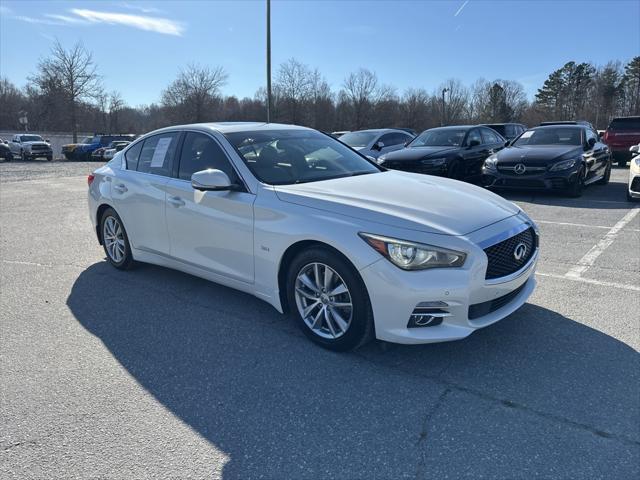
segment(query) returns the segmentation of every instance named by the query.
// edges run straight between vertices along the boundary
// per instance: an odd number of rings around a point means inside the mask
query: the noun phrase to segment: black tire
[[[624,168],[625,168],[627,163],[627,159],[623,156],[620,156],[617,161],[619,167]]]
[[[28,159],[24,150],[21,150],[21,160],[23,161],[27,161],[27,159]]]
[[[100,220],[100,233],[105,254],[109,263],[116,268],[122,270],[127,270],[133,267],[134,261],[131,251],[131,249],[126,230],[122,221],[114,209],[108,207],[104,212]],[[124,242],[124,251],[123,258],[119,261],[113,258],[107,247],[107,242],[105,239],[105,224],[109,218],[115,219],[122,229],[122,234]]]
[[[611,170],[612,167],[611,162],[608,162],[607,166],[605,170],[605,173],[602,179],[597,182],[595,182],[599,185],[606,185],[608,184],[610,180]]]
[[[52,158],[54,157],[50,156],[45,157],[47,158],[47,161],[52,161]]]
[[[567,190],[567,195],[573,198],[581,197],[584,189],[584,167],[581,167],[577,174],[576,178],[573,184],[570,185]]]
[[[346,351],[355,349],[371,340],[374,335],[373,315],[368,293],[365,285],[357,271],[345,258],[327,248],[321,247],[313,247],[298,254],[289,265],[287,273],[286,290],[289,308],[294,319],[305,335],[315,343],[327,349],[335,351]],[[351,320],[345,332],[337,338],[325,338],[314,331],[311,327],[306,324],[299,311],[295,294],[296,281],[300,272],[305,268],[314,263],[320,263],[328,266],[341,277],[348,290],[352,307]]]
[[[456,160],[454,160],[449,166],[448,170],[447,171],[447,175],[449,178],[458,180],[462,180],[463,175],[462,170],[462,165],[460,161]]]

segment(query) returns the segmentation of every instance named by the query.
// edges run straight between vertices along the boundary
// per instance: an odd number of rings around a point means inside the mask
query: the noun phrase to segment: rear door
[[[480,173],[483,162],[489,155],[488,151],[489,147],[484,142],[479,128],[473,128],[468,133],[461,152],[464,159],[464,176],[467,177],[473,176]],[[476,141],[479,143],[474,146],[470,146]]]
[[[136,143],[125,152],[126,169],[119,170],[112,181],[111,189],[116,209],[123,222],[133,248],[156,254],[169,255],[169,241],[165,219],[166,197],[166,185],[172,172],[174,159],[180,138],[180,132],[167,132],[148,137]]]
[[[242,191],[206,191],[195,190],[191,185],[191,177],[194,172],[211,168],[224,171],[234,183],[243,185],[242,180],[233,167],[218,141],[208,134],[197,132],[186,132],[180,157],[177,178],[170,179],[167,185],[166,215],[171,247],[171,256],[185,263],[191,264],[223,276],[246,283],[254,283],[253,224],[253,206],[256,197],[246,189]]]

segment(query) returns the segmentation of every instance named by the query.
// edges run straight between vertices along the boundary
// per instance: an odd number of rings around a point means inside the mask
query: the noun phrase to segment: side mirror
[[[476,139],[472,139],[469,143],[468,147],[471,148],[475,147],[479,145],[480,145],[480,141]]]
[[[374,144],[374,149],[378,150],[379,151],[385,146],[384,142],[380,141],[379,141]]]
[[[587,144],[588,148],[592,148],[594,147],[596,143],[596,139],[594,138],[589,138],[589,141],[588,139]]]
[[[193,173],[191,179],[191,184],[194,189],[202,191],[224,191],[233,190],[238,188],[237,184],[232,184],[227,174],[220,170],[214,169],[208,169]]]
[[[50,143],[50,139],[45,139],[45,141],[46,143]]]
[[[629,148],[629,151],[633,153],[640,153],[640,144],[636,145],[634,145]]]

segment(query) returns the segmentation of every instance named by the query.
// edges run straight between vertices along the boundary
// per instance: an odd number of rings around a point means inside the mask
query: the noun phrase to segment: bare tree
[[[292,58],[280,65],[278,71],[274,84],[274,89],[277,93],[283,111],[281,113],[286,121],[296,124],[304,123],[302,117],[302,110],[303,104],[309,100],[312,94],[313,79],[313,75],[309,67]]]
[[[25,98],[21,91],[12,83],[7,78],[3,77],[0,80],[0,128],[5,128],[17,125],[18,121],[19,113],[22,110],[25,103]]]
[[[111,133],[119,133],[119,114],[122,109],[126,106],[124,100],[119,92],[114,90],[109,95],[109,127]]]
[[[211,68],[194,64],[190,64],[184,69],[180,71],[177,78],[162,92],[162,105],[170,111],[172,117],[180,121],[202,122],[211,118],[211,110],[217,103],[221,103],[220,90],[226,83],[228,76],[222,67]]]
[[[437,92],[439,93],[446,89],[445,104],[444,103],[445,111],[443,117],[445,120],[445,124],[458,124],[467,120],[468,116],[469,98],[470,97],[468,89],[457,79],[450,79],[439,86]]]
[[[36,86],[43,94],[48,95],[61,94],[68,107],[72,133],[74,142],[77,141],[78,124],[77,117],[78,107],[81,102],[93,100],[101,91],[100,78],[97,72],[97,68],[90,52],[86,50],[81,42],[77,43],[67,51],[60,42],[56,40],[53,46],[49,57],[39,61],[36,74],[29,78],[30,82]]]
[[[367,69],[362,68],[355,72],[349,74],[345,80],[343,85],[344,99],[352,111],[353,117],[353,128],[357,130],[361,129],[366,125],[370,118],[370,114],[373,105],[377,102],[379,94],[378,80],[376,74]]]

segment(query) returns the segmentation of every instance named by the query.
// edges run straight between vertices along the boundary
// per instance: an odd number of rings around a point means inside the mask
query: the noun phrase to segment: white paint
[[[580,278],[585,271],[594,264],[596,260],[615,240],[621,231],[640,211],[640,209],[636,208],[631,210],[607,232],[603,238],[595,245],[578,261],[576,265],[569,270],[565,275],[565,277],[572,278]]]
[[[594,225],[575,223],[563,222],[551,221],[537,220],[533,220],[538,224],[545,224],[558,225],[567,226],[580,227],[589,228],[604,229],[608,230],[612,228],[611,226]],[[640,232],[640,229],[634,229],[627,229],[626,231]]]
[[[578,282],[620,289],[635,291],[640,291],[640,287],[639,286],[624,284],[613,282],[601,281],[599,280],[581,277],[570,277],[565,275],[536,272],[536,275],[564,280],[576,281]]]

